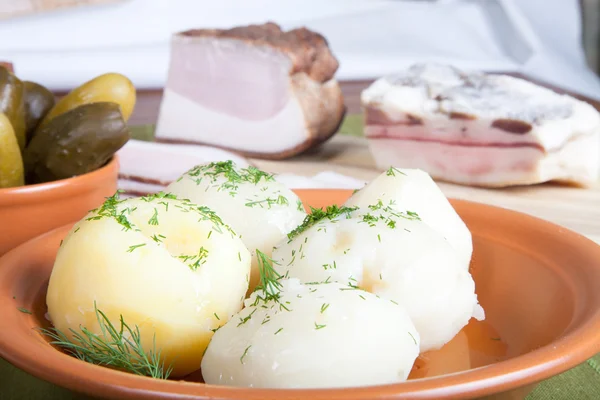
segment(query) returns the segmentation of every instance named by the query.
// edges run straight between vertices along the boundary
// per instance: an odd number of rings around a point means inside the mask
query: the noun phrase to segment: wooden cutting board
[[[554,184],[548,184],[506,189],[482,189],[439,182],[440,186],[446,195],[450,197],[485,203],[527,213],[558,224],[582,234],[600,244],[600,183],[590,189],[573,188]],[[318,150],[289,160],[282,161],[250,160],[258,167],[275,173],[291,173],[310,176],[323,171],[333,171],[368,181],[380,174],[376,167],[367,145],[366,139],[350,135],[342,135],[338,134]]]

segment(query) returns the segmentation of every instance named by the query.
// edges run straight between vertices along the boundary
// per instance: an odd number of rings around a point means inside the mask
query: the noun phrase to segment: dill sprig
[[[266,302],[273,300],[278,302],[280,298],[280,294],[282,285],[280,281],[283,277],[274,269],[273,264],[276,262],[271,258],[256,248],[256,252],[260,281],[260,282],[256,287],[255,291],[263,291],[264,296],[257,295],[257,297],[254,305],[257,305],[259,300]]]
[[[140,331],[138,326],[130,327],[124,320],[122,315],[120,315],[118,328],[114,326],[105,314],[94,305],[95,312],[102,334],[100,335],[92,332],[86,328],[80,326],[80,332],[70,329],[74,339],[69,339],[66,334],[54,328],[48,329],[41,329],[42,333],[52,339],[50,343],[61,348],[70,355],[89,363],[109,367],[139,375],[162,379],[167,379],[172,371],[172,366],[165,368],[160,351],[156,351],[156,342],[154,336],[152,350],[147,352],[142,348]]]
[[[345,214],[346,218],[351,218],[351,213],[359,208],[357,207],[350,207],[333,205],[328,207],[324,210],[320,208],[318,209],[310,207],[310,213],[305,217],[304,221],[287,235],[289,243],[296,237],[320,221],[327,218],[327,219],[332,220],[337,217]]]

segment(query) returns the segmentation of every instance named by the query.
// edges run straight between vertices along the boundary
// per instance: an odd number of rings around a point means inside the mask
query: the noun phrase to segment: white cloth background
[[[600,81],[587,67],[581,43],[581,20],[578,0],[449,0],[427,1],[373,0],[129,0],[122,3],[76,9],[3,21],[0,25],[0,59],[14,62],[17,74],[25,79],[38,81],[55,90],[69,89],[96,75],[109,71],[121,72],[130,77],[138,88],[162,87],[168,67],[170,34],[194,27],[228,27],[271,20],[289,28],[305,25],[325,35],[341,64],[337,77],[341,79],[362,79],[375,78],[417,61],[434,60],[453,63],[459,67],[498,71],[522,72],[540,80],[596,98],[600,98]]]

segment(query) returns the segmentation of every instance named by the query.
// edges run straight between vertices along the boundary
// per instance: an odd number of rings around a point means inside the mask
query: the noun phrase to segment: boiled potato
[[[240,168],[232,161],[209,163],[197,166],[186,173],[178,180],[167,187],[167,191],[180,197],[189,199],[198,204],[207,206],[215,211],[240,237],[252,254],[252,270],[249,288],[250,293],[258,283],[258,266],[255,250],[257,249],[270,256],[274,245],[281,240],[305,218],[306,214],[300,199],[289,189],[275,180],[273,176],[253,167]]]
[[[347,290],[346,286],[335,283],[315,285],[302,285],[295,279],[282,279],[278,300],[266,295],[262,290],[258,290],[247,300],[245,308],[216,332],[202,361],[202,373],[206,383],[259,388],[313,388],[346,387],[394,383],[406,380],[419,351],[419,336],[412,322],[401,306],[361,290]]]
[[[472,316],[483,317],[475,292],[474,281],[454,249],[444,237],[412,213],[401,213],[379,202],[364,209],[331,207],[326,213],[317,214],[291,234],[291,240],[283,240],[272,253],[277,272],[283,276],[300,279],[302,283],[319,282],[337,282],[365,290],[396,302],[406,309],[421,337],[420,350],[426,351],[440,348],[454,337],[468,322]]]
[[[417,213],[423,221],[441,234],[452,246],[458,253],[460,261],[465,269],[469,268],[473,249],[471,233],[432,178],[426,172],[416,169],[398,169],[393,167],[380,175],[356,193],[346,202],[346,206],[353,206],[366,207],[381,201],[399,211],[411,211]]]
[[[48,312],[54,327],[70,336],[69,329],[79,330],[80,326],[101,335],[94,308],[104,312],[116,327],[121,315],[128,326],[139,327],[144,349],[150,352],[155,338],[155,346],[164,358],[165,366],[173,365],[172,377],[181,377],[199,368],[203,353],[215,329],[223,324],[242,307],[250,272],[250,254],[240,239],[212,211],[162,193],[156,195],[119,201],[116,196],[108,199],[101,208],[91,212],[73,227],[59,249],[50,279],[47,296]]]

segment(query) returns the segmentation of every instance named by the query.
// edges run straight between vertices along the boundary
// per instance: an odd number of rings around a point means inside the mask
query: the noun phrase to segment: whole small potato
[[[246,302],[246,307],[226,324],[217,331],[208,347],[202,363],[202,373],[206,383],[244,387],[267,388],[316,388],[349,387],[396,383],[406,380],[419,353],[419,335],[405,310],[397,304],[361,290],[348,290],[346,286],[335,283],[312,285],[302,285],[295,279],[282,279],[280,285],[279,300],[269,297],[261,290],[257,290]]]
[[[173,365],[172,377],[180,377],[199,369],[202,357],[215,329],[224,324],[230,317],[241,309],[250,274],[250,254],[241,241],[212,211],[164,194],[120,201],[117,197],[109,198],[103,206],[91,212],[73,227],[59,249],[49,283],[47,298],[49,315],[54,327],[71,337],[70,329],[77,331],[82,327],[102,336],[95,312],[95,307],[106,315],[114,326],[118,326],[120,315],[131,328],[138,327],[145,351],[151,351],[154,345],[164,359],[165,366]]]
[[[474,282],[470,274],[464,267],[456,251],[439,233],[419,219],[417,214],[400,213],[380,202],[364,208],[343,208],[336,212],[330,212],[321,218],[315,217],[312,224],[304,224],[295,231],[291,240],[284,240],[273,252],[274,265],[279,275],[300,279],[302,283],[317,282],[336,282],[359,288],[396,302],[406,309],[421,337],[421,352],[438,349],[453,338],[473,317],[483,318],[483,312],[478,303]]]
[[[350,207],[354,206],[367,207],[380,201],[401,212],[409,211],[417,213],[422,221],[441,234],[455,250],[464,268],[469,270],[473,247],[471,234],[468,228],[454,209],[442,191],[428,173],[418,169],[403,169],[391,167],[354,194],[345,204]]]
[[[298,196],[283,184],[276,181],[272,175],[253,167],[241,168],[231,161],[202,164],[193,168],[167,187],[168,191],[180,197],[189,199],[197,204],[209,206],[229,225],[237,232],[252,254],[252,270],[249,288],[250,293],[259,281],[258,264],[255,250],[257,249],[270,257],[273,247],[306,218],[306,212]]]

